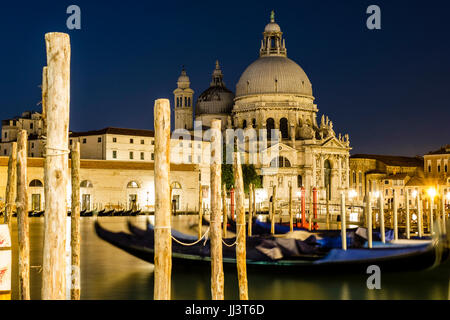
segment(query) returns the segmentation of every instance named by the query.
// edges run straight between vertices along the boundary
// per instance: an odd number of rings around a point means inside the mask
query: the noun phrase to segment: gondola
[[[448,258],[448,239],[439,234],[429,241],[420,241],[397,244],[381,244],[377,243],[373,249],[367,249],[357,237],[349,243],[349,249],[345,251],[338,247],[330,248],[320,245],[316,236],[312,235],[303,240],[291,239],[284,239],[277,237],[261,236],[247,237],[247,268],[261,268],[265,270],[276,269],[274,270],[285,269],[293,271],[304,270],[334,272],[344,272],[353,271],[366,272],[368,266],[375,264],[383,270],[396,271],[421,270],[436,266]],[[95,229],[97,234],[100,238],[134,256],[151,263],[154,263],[154,232],[148,228],[141,236],[120,232],[111,232],[105,229],[96,220]],[[191,246],[184,246],[175,241],[172,242],[172,262],[174,267],[195,266],[210,266],[210,244],[208,239]],[[223,246],[223,262],[225,267],[235,268],[236,262],[236,247]],[[226,239],[231,243],[236,239]]]
[[[124,210],[120,210],[122,211],[114,211],[113,216],[123,216],[124,212]]]

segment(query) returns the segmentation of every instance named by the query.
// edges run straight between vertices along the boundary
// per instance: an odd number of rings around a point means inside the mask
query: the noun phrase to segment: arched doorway
[[[331,164],[329,160],[326,160],[324,163],[324,179],[326,192],[326,196],[328,200],[331,200]]]

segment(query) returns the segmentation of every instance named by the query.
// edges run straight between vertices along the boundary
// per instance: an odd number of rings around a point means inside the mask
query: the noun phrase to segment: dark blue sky
[[[354,153],[409,155],[423,154],[450,142],[450,42],[449,1],[363,1],[215,1],[46,1],[24,1],[2,3],[0,14],[1,63],[0,118],[5,119],[16,116],[25,110],[39,110],[41,71],[46,62],[44,36],[46,32],[66,32],[71,35],[72,57],[71,130],[75,131],[99,129],[108,126],[153,129],[153,105],[156,98],[171,98],[181,66],[185,65],[197,97],[208,86],[216,58],[221,62],[227,86],[233,91],[241,74],[250,63],[257,59],[263,30],[273,9],[284,34],[289,57],[301,65],[311,80],[319,110],[333,121],[336,132],[349,133]],[[83,30],[71,31],[66,28],[66,8],[73,3],[81,7]],[[380,5],[382,12],[382,30],[371,31],[366,28],[366,8],[372,4]]]

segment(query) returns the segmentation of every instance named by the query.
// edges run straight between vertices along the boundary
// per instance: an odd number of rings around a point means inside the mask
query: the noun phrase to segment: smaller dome
[[[186,71],[183,66],[183,68],[181,74],[178,79],[177,83],[179,88],[180,88],[184,89],[189,88],[190,84],[190,79],[187,75]]]
[[[223,75],[220,66],[219,62],[217,60],[215,70],[213,71],[212,80],[209,88],[202,93],[199,97],[197,101],[196,108],[196,115],[209,114],[227,114],[231,113],[234,101],[235,94],[226,88],[223,79]]]
[[[272,22],[268,24],[267,24],[265,28],[264,32],[281,32],[281,28],[280,27],[277,23],[273,22]]]

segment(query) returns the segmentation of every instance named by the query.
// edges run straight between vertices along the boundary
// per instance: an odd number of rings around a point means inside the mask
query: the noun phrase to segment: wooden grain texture
[[[9,157],[8,166],[8,174],[6,190],[5,201],[6,208],[5,209],[4,223],[8,225],[11,233],[11,218],[12,216],[16,198],[17,178],[17,143],[13,142],[11,146],[11,153]]]
[[[275,184],[273,187],[272,201],[271,220],[271,234],[275,234],[275,228],[276,210],[276,206],[277,188]]]
[[[30,300],[30,252],[28,211],[28,194],[27,171],[27,147],[28,141],[27,130],[21,130],[18,135],[17,156],[17,215],[19,258],[18,270],[19,276],[19,300]]]
[[[199,194],[198,205],[199,209],[198,218],[198,238],[200,239],[202,236],[202,228],[203,222],[202,224],[203,216],[203,203],[202,186],[200,182],[199,185]]]
[[[294,227],[293,224],[293,194],[292,196],[293,189],[291,184],[289,187],[289,218],[290,232],[293,232]]]
[[[221,120],[213,120],[211,124],[211,129],[212,133],[211,138],[211,166],[210,170],[211,180],[211,217],[210,230],[211,238],[210,242],[211,250],[211,291],[213,300],[224,300],[224,278],[222,254],[222,237],[221,218],[222,214],[221,205],[221,189],[222,184],[221,177],[221,162],[220,151],[222,147],[220,136],[221,136]]]
[[[253,207],[254,198],[254,194],[253,192],[254,186],[255,185],[251,184],[249,186],[249,202],[248,221],[248,236],[252,237],[252,221],[254,213],[253,211],[254,205]]]
[[[385,227],[384,208],[384,197],[382,192],[380,193],[379,202],[379,220],[380,226],[381,240],[384,244],[386,242],[385,235]]]
[[[160,99],[155,102],[154,115],[155,139],[155,239],[154,300],[171,300],[171,295],[172,250],[171,227],[171,210],[170,187],[170,101],[166,99]]]
[[[71,153],[71,182],[72,186],[71,205],[71,263],[71,300],[80,300],[81,291],[80,266],[80,245],[81,241],[80,224],[80,143],[75,141]]]
[[[222,203],[223,217],[223,237],[226,238],[227,238],[227,234],[228,216],[227,203],[226,198],[227,200],[227,195],[226,184],[223,184],[222,199],[223,205]]]
[[[244,203],[245,199],[245,194],[243,180],[242,168],[240,158],[240,153],[234,153],[234,179],[236,187],[236,217],[237,233],[236,256],[238,280],[240,300],[248,300],[248,283],[247,279],[246,256],[246,246],[245,207]]]
[[[45,35],[47,54],[47,100],[45,104],[46,126],[45,130],[47,138],[45,150],[44,173],[45,210],[42,284],[42,300],[66,300],[66,231],[67,201],[67,188],[69,183],[68,168],[68,149],[70,101],[70,64],[71,56],[70,39],[67,34],[59,33],[49,33]]]
[[[346,229],[346,203],[345,194],[343,191],[341,194],[341,232],[342,244],[342,248],[343,250],[347,250],[347,246]]]

